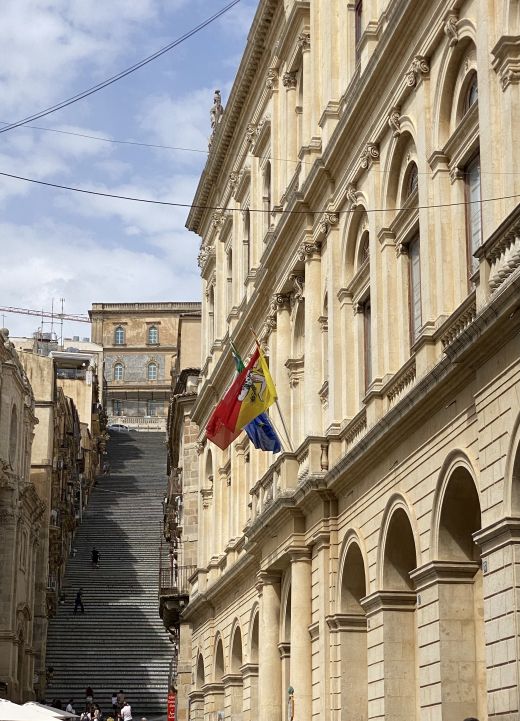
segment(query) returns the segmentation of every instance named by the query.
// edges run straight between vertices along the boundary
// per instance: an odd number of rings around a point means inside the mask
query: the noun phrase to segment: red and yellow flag
[[[264,356],[258,344],[256,349],[246,367],[238,374],[224,397],[217,405],[206,427],[206,434],[208,439],[224,450],[236,439],[244,427],[267,409],[276,401],[277,393]]]

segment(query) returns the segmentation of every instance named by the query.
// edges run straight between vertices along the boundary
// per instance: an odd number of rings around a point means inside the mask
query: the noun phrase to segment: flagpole
[[[282,413],[280,405],[277,396],[275,402],[280,418],[286,437],[291,453],[294,453],[294,448],[289,434],[287,428],[284,417]],[[249,327],[256,341],[257,345],[260,349],[261,347],[259,339],[252,326]]]

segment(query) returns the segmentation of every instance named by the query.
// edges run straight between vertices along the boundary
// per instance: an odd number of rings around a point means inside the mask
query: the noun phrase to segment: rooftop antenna
[[[63,349],[63,321],[64,303],[64,299],[65,301],[64,297],[60,298],[61,304],[60,326],[60,347],[62,351]]]
[[[51,305],[51,316],[50,329],[51,337],[52,337],[54,326],[54,298],[52,298]]]

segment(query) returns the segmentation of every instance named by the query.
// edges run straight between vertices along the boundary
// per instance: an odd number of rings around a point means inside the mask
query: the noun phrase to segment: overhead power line
[[[206,210],[236,212],[243,212],[244,208],[228,208],[224,206],[176,202],[124,195],[64,185],[16,175],[0,171],[0,177],[4,177],[47,187],[95,196],[168,207],[191,208]],[[381,212],[413,211],[427,209],[444,208],[462,206],[520,198],[520,193],[477,200],[448,203],[428,204],[409,207],[381,208],[374,208],[364,209],[366,213]],[[324,209],[281,210],[275,211],[281,215],[302,214],[314,214],[331,213],[330,208]],[[348,214],[356,212],[358,208],[333,211],[338,214]],[[266,209],[248,208],[249,212],[261,213],[266,214]]]
[[[0,129],[0,133],[4,133],[15,128],[51,114],[83,99],[97,92],[131,74],[179,45],[206,27],[219,18],[242,0],[234,0],[219,11],[183,35],[151,55],[105,80],[67,99],[18,121],[10,124],[5,127]]]

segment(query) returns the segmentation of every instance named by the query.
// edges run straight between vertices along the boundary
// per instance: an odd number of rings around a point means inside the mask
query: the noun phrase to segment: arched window
[[[244,283],[250,271],[251,264],[250,253],[251,253],[250,242],[250,212],[249,208],[246,208],[243,213],[243,231],[244,269]]]
[[[148,344],[152,344],[155,345],[159,343],[159,332],[156,326],[155,327],[154,325],[149,327],[148,332]]]
[[[474,70],[470,75],[469,80],[467,83],[463,109],[465,114],[477,101],[478,99],[478,81],[477,74]]]
[[[270,161],[267,161],[264,171],[263,178],[263,206],[265,213],[265,233],[269,229],[271,221],[270,219],[271,205],[271,165]]]
[[[405,178],[404,191],[403,198],[406,199],[413,195],[418,189],[418,171],[417,166],[415,162],[411,162],[406,170]]]
[[[158,368],[156,362],[152,362],[148,364],[147,369],[147,379],[153,381],[157,380],[158,374]]]
[[[118,326],[115,330],[115,345],[124,345],[125,343],[125,331],[123,327],[122,326]]]
[[[123,363],[119,362],[114,365],[114,380],[123,380],[124,374],[124,368]]]

